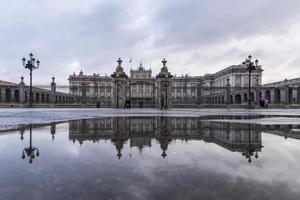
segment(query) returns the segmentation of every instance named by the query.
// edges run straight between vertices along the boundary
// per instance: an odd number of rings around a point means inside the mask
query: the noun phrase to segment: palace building
[[[117,60],[117,65],[114,72],[110,75],[101,76],[98,74],[86,75],[81,71],[77,74],[69,75],[69,93],[60,92],[56,90],[57,87],[53,76],[51,84],[44,86],[34,86],[32,89],[32,98],[36,107],[59,107],[63,106],[80,107],[103,107],[122,108],[126,107],[145,108],[180,108],[221,107],[243,107],[244,105],[257,106],[261,105],[261,101],[267,99],[268,105],[275,108],[296,107],[300,107],[300,78],[288,79],[271,83],[262,84],[262,76],[263,68],[256,62],[251,62],[254,67],[249,71],[249,60],[252,60],[250,55],[245,62],[235,65],[229,66],[213,74],[206,74],[202,76],[195,76],[185,75],[177,76],[172,73],[167,66],[167,60],[163,58],[161,68],[159,74],[153,75],[151,69],[146,68],[141,64],[135,69],[131,69],[128,76],[124,70],[121,59]],[[14,83],[0,80],[0,107],[28,107],[30,87],[24,83],[24,78],[22,77],[20,83]],[[64,89],[66,86],[58,86]]]
[[[206,74],[203,76],[192,76],[188,75],[174,76],[169,70],[167,66],[167,60],[163,58],[160,72],[155,76],[152,75],[152,70],[144,68],[142,64],[136,69],[131,69],[129,77],[125,72],[122,66],[122,61],[119,57],[117,61],[118,64],[111,76],[100,76],[99,74],[85,75],[81,70],[79,74],[74,74],[69,76],[69,87],[71,95],[80,96],[81,103],[89,105],[97,105],[97,107],[109,107],[122,108],[127,106],[147,108],[148,107],[160,107],[164,108],[177,107],[196,107],[207,104],[241,104],[248,101],[249,72],[245,68],[245,64],[232,65],[214,74]],[[250,97],[254,102],[259,96],[266,95],[260,90],[262,86],[262,67],[257,65],[256,69],[251,72],[251,86],[252,90]]]

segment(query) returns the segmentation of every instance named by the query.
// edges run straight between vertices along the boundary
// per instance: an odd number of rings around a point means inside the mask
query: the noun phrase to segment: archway
[[[45,103],[45,96],[42,92],[41,97],[41,102],[44,103]]]
[[[244,93],[244,100],[243,98],[244,102],[246,102],[248,101],[248,94],[246,93]]]
[[[235,103],[237,104],[241,104],[241,95],[240,94],[236,94],[235,97]]]
[[[6,88],[5,93],[5,102],[10,102],[11,100],[11,89],[10,88]]]
[[[50,98],[49,100],[49,94],[46,94],[46,103],[49,103]]]
[[[20,93],[18,89],[17,88],[14,92],[15,103],[16,102],[20,102]]]
[[[35,96],[35,100],[38,104],[39,100],[39,96],[40,97],[39,93],[36,93]]]
[[[0,87],[0,102],[2,102],[2,91]]]
[[[233,97],[234,96],[230,95],[230,103],[233,103]]]
[[[280,89],[276,88],[274,90],[274,103],[276,104],[280,104],[281,102],[281,97],[280,92],[281,94]]]
[[[28,96],[27,91],[25,91],[24,94],[24,101],[27,102],[28,100],[27,94]]]
[[[250,96],[249,97],[252,102],[254,101],[254,93],[252,92],[250,92]]]
[[[293,100],[293,88],[289,87],[288,90],[288,95],[287,102],[288,104],[295,103],[295,100]]]

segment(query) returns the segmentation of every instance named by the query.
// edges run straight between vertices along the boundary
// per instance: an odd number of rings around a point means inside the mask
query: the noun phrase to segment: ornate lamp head
[[[162,61],[164,68],[166,65],[167,61],[164,57]]]
[[[121,65],[123,61],[122,61],[120,57],[117,61],[118,62],[118,66],[122,66]]]
[[[24,56],[22,59],[23,66],[25,67],[26,65],[26,60]]]

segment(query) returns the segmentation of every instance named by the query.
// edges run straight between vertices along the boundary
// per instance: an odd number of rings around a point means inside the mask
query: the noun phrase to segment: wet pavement
[[[99,109],[87,108],[86,109],[80,108],[55,108],[51,109],[47,108],[34,109],[24,108],[8,108],[6,109],[0,109],[0,130],[17,129],[29,124],[40,124],[54,122],[59,122],[78,119],[89,118],[105,117],[128,116],[153,116],[186,117],[212,117],[216,118],[219,116],[233,116],[237,117],[242,116],[247,116],[255,118],[270,117],[279,117],[284,118],[288,121],[292,122],[288,117],[300,118],[300,109],[225,109],[171,109],[167,110],[153,109],[117,109],[103,108]],[[294,124],[300,124],[299,120],[293,120],[293,125]],[[251,122],[247,121],[246,123],[261,123],[259,122]],[[281,120],[272,119],[279,123]]]
[[[142,110],[126,111],[126,116],[121,116],[118,110],[108,109],[102,116],[86,119],[63,121],[67,119],[66,114],[61,122],[51,122],[50,117],[40,123],[19,125],[16,130],[3,130],[0,134],[0,149],[2,153],[0,157],[0,199],[129,199],[299,199],[300,193],[300,177],[299,173],[300,159],[300,124],[293,122],[298,120],[296,110],[286,111],[279,116],[280,111],[254,111],[250,114],[243,111],[212,111],[208,114],[203,114],[198,110],[171,111],[162,113],[156,110],[140,111]],[[30,111],[33,116],[44,115],[51,116],[40,111]],[[287,120],[292,119],[290,123],[281,123],[283,118]],[[270,121],[270,123],[257,123],[261,121]],[[93,108],[90,113],[97,113]],[[29,115],[23,112],[22,116]],[[58,110],[58,112],[71,112]]]

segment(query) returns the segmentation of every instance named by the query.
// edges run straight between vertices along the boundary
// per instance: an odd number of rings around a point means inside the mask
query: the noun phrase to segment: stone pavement
[[[0,110],[0,131],[2,130],[15,129],[28,124],[41,124],[53,122],[60,122],[64,121],[88,118],[104,117],[141,116],[150,116],[189,117],[220,116],[254,116],[263,115],[273,118],[265,119],[263,120],[266,121],[278,123],[283,122],[286,124],[300,124],[300,109],[256,109],[252,110],[242,109],[201,109],[172,109],[168,110],[150,109],[108,109],[103,108],[99,109],[93,108],[94,109],[70,108],[42,108],[38,109],[18,108],[4,108]],[[256,122],[252,119],[244,121],[244,123],[249,123],[249,121],[259,123],[264,119],[255,119]]]

